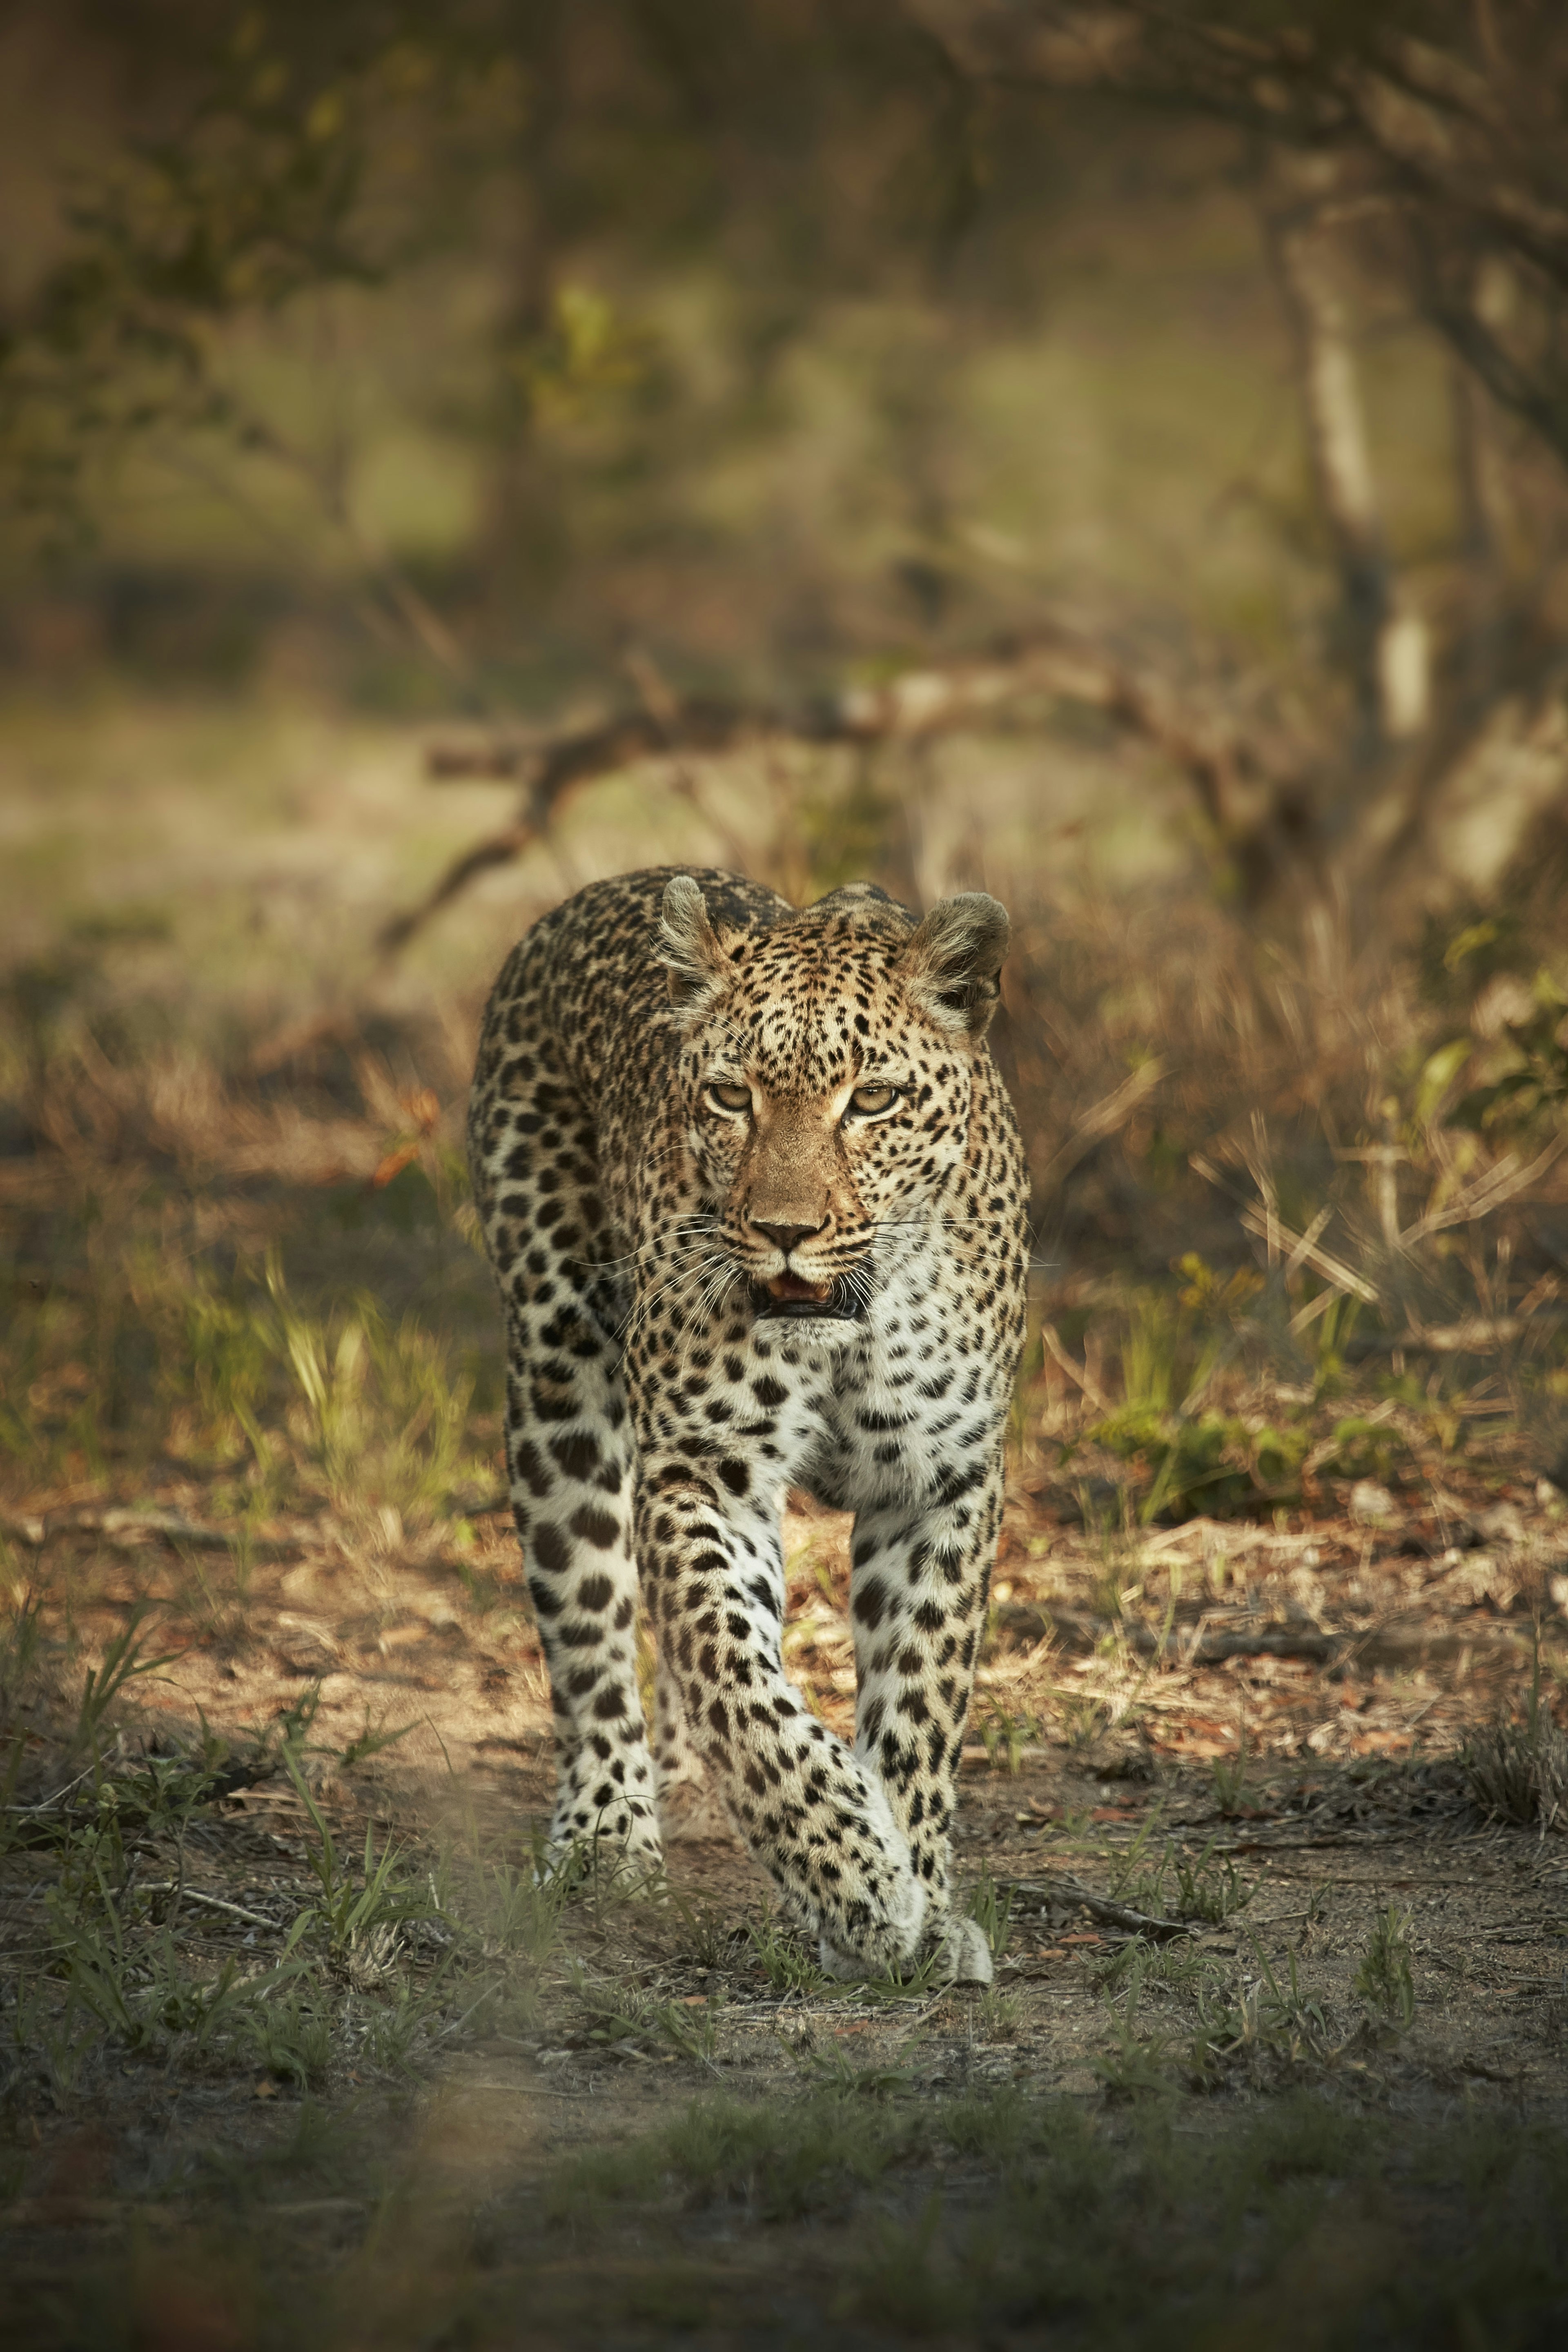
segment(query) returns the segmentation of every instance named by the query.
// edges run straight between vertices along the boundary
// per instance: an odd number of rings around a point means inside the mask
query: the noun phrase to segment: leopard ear
[[[1005,908],[985,892],[967,892],[941,902],[918,927],[902,951],[899,964],[908,992],[921,1011],[942,1027],[980,1038],[988,1027],[1000,993],[999,972],[1008,949],[1010,927]]]
[[[722,992],[733,976],[733,966],[712,929],[700,886],[691,875],[678,874],[666,885],[653,949],[654,959],[666,967],[669,1001],[679,1016],[694,1022]]]

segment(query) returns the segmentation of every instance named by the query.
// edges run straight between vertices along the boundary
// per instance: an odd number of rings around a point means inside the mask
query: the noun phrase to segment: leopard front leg
[[[510,1331],[506,1445],[513,1507],[551,1685],[557,1751],[557,1791],[549,1835],[551,1853],[561,1857],[580,1843],[601,1843],[641,1868],[657,1865],[662,1850],[636,1662],[637,1570],[631,1545],[631,1452],[620,1374],[612,1348],[583,1305],[552,1303],[549,1318],[514,1307]]]
[[[595,1137],[525,968],[519,970],[515,1002],[488,1026],[470,1109],[469,1149],[477,1201],[504,1312],[507,1338],[506,1444],[511,1500],[551,1683],[559,1774],[549,1843],[558,1856],[584,1842],[601,1843],[643,1867],[658,1863],[660,1848],[652,1773],[636,1671],[637,1574],[630,1545],[632,1443],[617,1329],[625,1310],[601,1200]]]
[[[635,1511],[636,1545],[647,1593],[695,1748],[748,1845],[771,1875],[791,1910],[817,1923],[825,1955],[836,1955],[847,1973],[874,1976],[908,1960],[919,1948],[929,1895],[879,1779],[811,1712],[784,1673],[781,1653],[784,1575],[776,1496],[739,1498],[698,1465],[645,1454]]]
[[[679,1685],[665,1645],[660,1645],[656,1673],[653,1744],[659,1821],[665,1842],[700,1842],[732,1839],[733,1828],[718,1788],[707,1772],[685,1715]]]
[[[912,1867],[929,1892],[926,1948],[942,1948],[946,1964],[967,1980],[988,1981],[993,1971],[984,1937],[973,1922],[952,1915],[949,1879],[950,1848],[959,1765],[1003,1505],[1003,1470],[999,1453],[955,1496],[952,1473],[924,1502],[892,1501],[858,1511],[853,1537],[851,1596],[858,1680],[856,1751],[865,1768],[879,1777],[893,1814],[909,1843]]]

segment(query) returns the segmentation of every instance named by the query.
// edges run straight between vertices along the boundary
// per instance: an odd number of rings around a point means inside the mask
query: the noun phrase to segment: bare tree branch
[[[395,951],[481,873],[510,862],[542,835],[570,795],[584,785],[643,762],[719,757],[770,741],[826,746],[921,740],[985,725],[1032,699],[1088,703],[1153,745],[1193,783],[1206,814],[1243,869],[1249,898],[1262,898],[1310,851],[1300,816],[1308,804],[1309,748],[1283,731],[1244,724],[1226,697],[1174,682],[1156,668],[1059,628],[1026,645],[943,665],[917,667],[879,685],[853,686],[789,714],[764,705],[660,696],[660,708],[626,712],[601,725],[555,738],[437,744],[427,755],[432,780],[517,779],[523,790],[513,819],[457,858],[424,902],[392,919],[379,936],[383,950]]]

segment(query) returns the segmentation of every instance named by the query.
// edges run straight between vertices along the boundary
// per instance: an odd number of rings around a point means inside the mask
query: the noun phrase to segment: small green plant
[[[1407,1443],[1401,1430],[1384,1416],[1389,1410],[1385,1405],[1373,1413],[1348,1415],[1336,1423],[1328,1441],[1315,1454],[1315,1466],[1325,1475],[1347,1482],[1370,1479],[1383,1484],[1391,1477],[1400,1455],[1408,1454]]]
[[[540,1875],[536,1868],[499,1862],[481,1863],[465,1888],[460,1916],[479,1936],[486,1957],[507,1956],[522,1959],[537,1970],[556,1948],[570,1881]]]
[[[1249,1941],[1258,1975],[1228,1997],[1215,1997],[1206,1982],[1194,1989],[1199,2024],[1189,2046],[1189,2072],[1195,2086],[1213,2085],[1230,2064],[1239,2062],[1255,2074],[1265,2057],[1293,2067],[1306,2062],[1326,2065],[1335,2054],[1328,2014],[1320,2000],[1302,1991],[1295,1954],[1288,1955],[1283,1982],[1255,1936]]]
[[[1326,1917],[1334,1890],[1332,1880],[1323,1880],[1313,1885],[1309,1892],[1301,1920],[1300,1944],[1305,1948]]]
[[[12,1717],[18,1702],[37,1674],[43,1643],[43,1595],[23,1590],[0,1619],[0,1737],[9,1737]]]
[[[290,1705],[279,1710],[258,1738],[249,1759],[249,1773],[253,1785],[268,1780],[285,1768],[285,1757],[290,1753],[297,1758],[309,1754],[337,1753],[310,1741],[310,1735],[321,1700],[321,1679],[318,1676],[309,1681]]]
[[[440,2007],[439,1990],[434,1986],[416,1989],[405,1982],[391,2000],[366,2002],[361,2022],[360,2057],[365,2064],[386,2074],[407,2074],[415,2046],[432,2025]]]
[[[747,1937],[752,1951],[763,1969],[771,1989],[780,1994],[806,1991],[821,1992],[829,1986],[809,1948],[784,1927],[771,1909],[764,1906],[760,1919],[747,1926]]]
[[[1301,2087],[1285,2092],[1249,2119],[1245,2140],[1237,2154],[1240,2165],[1253,2179],[1273,2183],[1309,2179],[1353,2179],[1373,2170],[1386,2146],[1386,2129],[1381,2119],[1331,2102],[1320,2089]]]
[[[149,2050],[186,2039],[197,2053],[205,2052],[216,2040],[251,2030],[267,2012],[272,1995],[301,1974],[301,1963],[286,1961],[274,1970],[246,1978],[232,1957],[211,1977],[192,1970],[166,1927],[151,1945],[131,1953],[117,1912],[110,1910],[103,1934],[78,1919],[68,1931],[67,1942],[68,1996],[129,2051]]]
[[[1151,1915],[1162,1913],[1166,1900],[1165,1885],[1171,1851],[1168,1840],[1157,1859],[1150,1862],[1151,1845],[1159,1825],[1158,1811],[1152,1811],[1117,1861],[1112,1882],[1112,1895],[1136,1909]]]
[[[679,2055],[711,2066],[715,2056],[717,2019],[723,2005],[723,1994],[710,1995],[700,2010],[673,2001],[654,2000],[630,1988],[607,1989],[580,1977],[579,1990],[593,2020],[585,2038],[592,2044],[609,2045],[666,2042]]]
[[[961,2156],[1007,2162],[1047,2142],[1054,2116],[1053,2107],[1028,2101],[1015,2086],[1002,2086],[979,2096],[961,2097],[943,2106],[935,2123],[941,2140]]]
[[[307,1843],[307,1861],[319,1890],[312,1903],[299,1914],[284,1948],[289,1953],[307,1936],[321,1938],[333,1963],[345,1969],[357,1950],[375,1939],[384,1953],[389,1949],[402,1923],[430,1916],[435,1905],[427,1890],[400,1872],[398,1851],[390,1842],[378,1858],[370,1828],[366,1828],[360,1881],[340,1864],[336,1843],[291,1748],[284,1747],[283,1762],[315,1831],[317,1842],[313,1848]]]
[[[1098,1992],[1123,1990],[1135,1969],[1142,1985],[1185,1992],[1210,1979],[1216,1963],[1195,1950],[1185,1937],[1155,1944],[1138,1935],[1129,1939],[1106,1958],[1094,1962],[1089,1979]]]
[[[341,2179],[359,2147],[361,2128],[354,2105],[337,2106],[306,2093],[292,2106],[287,2129],[279,2137],[264,2139],[254,2134],[240,2149],[211,2144],[203,2153],[197,2171],[226,2190],[230,2200],[240,2211],[273,2201],[268,2193],[279,2183],[292,2183],[302,2176],[328,2184]],[[279,2078],[300,2084],[298,2076],[288,2065],[279,2068]]]
[[[1501,1721],[1472,1737],[1461,1753],[1461,1763],[1472,1797],[1489,1817],[1549,1831],[1568,1824],[1568,1742],[1542,1696],[1542,1662],[1538,1629],[1534,1640],[1531,1682],[1523,1721]]]
[[[1097,1741],[1110,1721],[1110,1708],[1103,1700],[1073,1692],[1059,1693],[1059,1717],[1062,1738],[1070,1751],[1079,1752]]]
[[[46,1976],[30,1980],[19,1973],[11,1990],[4,2035],[19,2063],[36,2062],[41,2057],[57,2099],[62,2100],[75,2089],[88,2063],[101,2045],[102,2033],[99,2019],[68,1982],[62,2003],[60,1983]]]
[[[151,1754],[99,1780],[96,1793],[100,1816],[111,1809],[121,1825],[136,1824],[145,1835],[184,1837],[194,1819],[206,1808],[220,1790],[221,1743],[207,1741],[200,1753]]]
[[[1223,1818],[1230,1819],[1241,1812],[1247,1771],[1247,1759],[1244,1754],[1213,1759],[1211,1766],[1211,1781],[1216,1807]]]
[[[467,1421],[474,1383],[471,1373],[452,1375],[441,1342],[410,1318],[394,1328],[368,1297],[355,1297],[321,1320],[303,1314],[292,1299],[276,1252],[268,1258],[265,1278],[271,1308],[259,1321],[264,1343],[295,1391],[291,1425],[321,1488],[340,1503],[368,1496],[405,1514],[426,1512],[442,1501],[466,1466]]]
[[[1194,1858],[1167,1840],[1156,1859],[1150,1859],[1150,1846],[1159,1821],[1156,1813],[1147,1821],[1121,1857],[1113,1884],[1114,1895],[1145,1915],[1220,1924],[1250,1903],[1257,1885],[1245,1879],[1229,1855],[1216,1855],[1212,1837]]]
[[[238,2038],[268,2073],[303,2090],[323,2079],[333,2055],[334,2021],[318,1991],[298,1987],[285,2000],[259,2002],[246,2009],[237,2019]]]
[[[976,1725],[990,1769],[1016,1776],[1021,1769],[1025,1746],[1039,1738],[1039,1725],[1031,1716],[1017,1716],[994,1700]]]
[[[1245,1880],[1228,1855],[1214,1856],[1212,1839],[1194,1862],[1174,1851],[1173,1860],[1176,1886],[1175,1914],[1182,1919],[1220,1924],[1248,1905],[1257,1890],[1257,1882]]]
[[[855,2065],[841,2045],[835,2042],[825,2053],[808,2052],[802,2062],[806,2074],[820,2086],[847,2096],[882,2098],[911,2089],[914,2079],[909,2069],[879,2064]]]
[[[1313,1402],[1318,1404],[1339,1394],[1344,1384],[1344,1362],[1347,1349],[1365,1307],[1363,1300],[1343,1292],[1324,1292],[1318,1295],[1326,1301],[1304,1332],[1297,1335],[1306,1344],[1311,1358]],[[1318,1299],[1310,1303],[1317,1310]]]
[[[134,1678],[155,1674],[176,1659],[174,1651],[148,1657],[142,1654],[141,1632],[154,1604],[140,1601],[130,1611],[124,1627],[106,1646],[100,1666],[88,1671],[70,1743],[71,1752],[78,1754],[96,1749],[110,1707]]]
[[[1017,1992],[1000,1992],[993,1987],[985,1990],[972,2006],[970,2012],[977,2038],[991,2042],[1005,2043],[1016,2040],[1026,2021]]]
[[[835,2087],[813,2090],[798,2100],[763,2106],[719,2096],[696,2102],[669,2126],[618,2149],[592,2152],[558,2166],[546,2189],[546,2210],[555,2221],[584,2218],[607,2202],[647,2199],[671,2175],[696,2200],[742,2201],[769,2218],[784,2218],[830,2207],[854,2187],[868,2185],[927,2137],[923,2118],[904,2101],[864,2096]]]
[[[994,1960],[999,1961],[1005,1956],[1009,1937],[1009,1924],[1016,1891],[1013,1886],[999,1887],[988,1868],[983,1874],[973,1893],[968,1915],[982,1928]]]
[[[1409,1934],[1412,1912],[1391,1904],[1375,1922],[1354,1980],[1355,1990],[1371,2007],[1403,2031],[1408,2030],[1415,2018],[1416,2000],[1412,1973]]]
[[[1146,1403],[1128,1402],[1093,1427],[1087,1435],[1123,1459],[1141,1462],[1150,1473],[1150,1485],[1139,1506],[1138,1517],[1144,1526],[1160,1519],[1183,1520],[1201,1512],[1214,1516],[1257,1510],[1261,1505],[1291,1501],[1299,1495],[1301,1468],[1312,1446],[1308,1423],[1255,1429],[1245,1421],[1213,1411],[1191,1414],[1169,1411]]]
[[[1306,1422],[1258,1428],[1233,1415],[1203,1407],[1203,1398],[1256,1327],[1255,1306],[1267,1286],[1251,1267],[1222,1275],[1192,1252],[1178,1262],[1184,1284],[1175,1297],[1145,1288],[1132,1298],[1121,1354],[1123,1401],[1085,1433],[1121,1459],[1141,1463],[1150,1480],[1136,1513],[1142,1522],[1247,1510],[1295,1496],[1312,1439]]]
[[[462,1969],[460,1956],[456,1956],[449,1973],[438,1970],[423,1990],[433,1997],[439,1986],[444,1995],[441,2005],[446,2020],[431,2036],[432,2041],[479,2042],[520,2037],[538,2031],[543,2012],[540,1978],[531,1969],[513,1967],[486,1972]]]
[[[717,2030],[725,2004],[725,1994],[721,1990],[710,1993],[700,2010],[670,2001],[657,2004],[653,2022],[658,2034],[671,2044],[678,2054],[712,2067],[717,2058]]]
[[[301,1753],[310,1752],[311,1748],[309,1737],[321,1702],[321,1678],[318,1675],[308,1682],[296,1699],[288,1706],[279,1710],[274,1719],[273,1732],[281,1749],[292,1749]],[[280,1752],[278,1760],[283,1761]]]
[[[1533,1002],[1521,1018],[1506,1018],[1507,1045],[1489,1055],[1488,1080],[1467,1094],[1449,1114],[1448,1124],[1500,1136],[1528,1132],[1532,1126],[1558,1122],[1568,1101],[1568,1034],[1563,1019],[1568,1002],[1552,972],[1544,964],[1536,971],[1530,992]],[[1468,1053],[1474,1041],[1462,1040]]]
[[[944,1974],[944,1955],[938,1948],[918,1961],[892,1965],[881,1976],[868,1977],[856,1983],[855,1990],[860,1999],[880,2005],[923,1999],[941,1989],[947,1979]]]
[[[719,1906],[671,1889],[671,1902],[688,1929],[685,1955],[699,1968],[710,1973],[733,1966],[737,1947],[746,1941],[743,1933],[728,1926],[725,1913]]]
[[[339,1759],[341,1769],[347,1770],[382,1753],[407,1736],[416,1726],[411,1721],[390,1728],[384,1721],[373,1727],[367,1708],[362,1728],[342,1750]]]
[[[1143,2030],[1139,2020],[1145,1975],[1141,1955],[1131,1963],[1124,1980],[1120,2008],[1108,1994],[1104,2003],[1114,2028],[1113,2040],[1090,2060],[1092,2070],[1112,2095],[1127,2098],[1169,2094],[1173,2087],[1172,2059],[1179,2038],[1167,2032]]]

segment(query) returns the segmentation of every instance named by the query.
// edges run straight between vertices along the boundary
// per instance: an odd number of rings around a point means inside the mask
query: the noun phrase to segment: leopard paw
[[[975,1920],[950,1916],[942,1925],[931,1948],[937,1962],[932,1981],[944,1987],[962,1984],[990,1985],[994,1976],[993,1958],[985,1934]]]
[[[938,1922],[919,1952],[910,1958],[849,1953],[834,1945],[825,1934],[819,1937],[819,1963],[824,1974],[839,1981],[852,1981],[925,1969],[933,1990],[962,1984],[989,1985],[994,1977],[992,1956],[984,1933],[973,1920],[948,1916]]]
[[[818,1943],[818,1960],[823,1974],[837,1981],[850,1982],[885,1977],[899,1964],[895,1958],[847,1952],[834,1945],[826,1934],[820,1934]]]
[[[658,1822],[651,1803],[640,1798],[624,1801],[612,1811],[606,1808],[584,1825],[582,1806],[559,1801],[535,1877],[542,1881],[565,1882],[570,1890],[589,1881],[631,1892],[660,1875],[664,1861]]]

